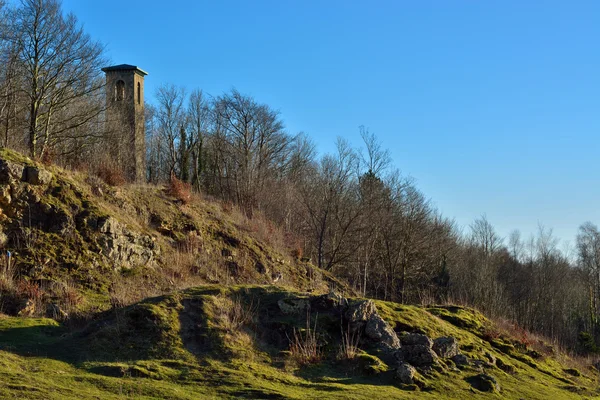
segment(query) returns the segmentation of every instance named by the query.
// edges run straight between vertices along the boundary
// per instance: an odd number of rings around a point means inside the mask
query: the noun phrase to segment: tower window
[[[115,97],[116,101],[121,101],[124,99],[125,95],[125,84],[123,80],[119,80],[116,82],[115,89]]]
[[[137,84],[137,96],[138,104],[141,104],[141,85],[139,81]]]

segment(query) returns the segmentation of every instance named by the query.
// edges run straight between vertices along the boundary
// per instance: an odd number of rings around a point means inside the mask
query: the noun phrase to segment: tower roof
[[[127,71],[132,70],[137,72],[143,75],[148,75],[148,73],[140,68],[136,66],[127,64],[118,64],[120,65],[116,65],[103,68],[102,69],[103,72],[118,71]]]

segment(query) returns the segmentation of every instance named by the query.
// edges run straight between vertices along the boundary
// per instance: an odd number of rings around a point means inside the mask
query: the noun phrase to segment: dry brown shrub
[[[229,214],[231,214],[233,211],[234,207],[232,202],[228,201],[221,203],[221,209],[224,213]]]
[[[166,190],[167,194],[179,200],[183,204],[187,204],[191,201],[192,197],[191,186],[189,183],[181,181],[173,175],[172,175]]]
[[[80,305],[84,302],[84,298],[75,287],[73,283],[69,281],[64,285],[58,294],[60,301],[64,306],[69,313],[77,310]]]
[[[501,332],[498,330],[494,328],[490,327],[485,327],[482,333],[482,338],[487,341],[490,342],[501,337]]]
[[[119,168],[115,166],[107,164],[103,164],[98,167],[97,174],[99,178],[103,180],[107,184],[111,186],[121,186],[125,184],[126,180],[123,171]]]
[[[304,250],[300,240],[297,240],[297,239],[292,241],[291,252],[292,257],[298,260],[302,259],[304,254]]]
[[[33,300],[37,302],[42,300],[46,292],[36,283],[25,280],[18,281],[16,292],[21,298]]]

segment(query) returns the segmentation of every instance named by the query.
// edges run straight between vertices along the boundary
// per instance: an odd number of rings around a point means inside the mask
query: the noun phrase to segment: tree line
[[[301,253],[319,267],[337,274],[362,295],[406,303],[456,302],[477,307],[492,317],[507,318],[524,328],[544,335],[580,352],[595,352],[600,339],[600,229],[588,221],[580,227],[573,256],[559,250],[559,241],[543,226],[535,236],[524,239],[517,231],[502,239],[484,215],[464,230],[439,212],[411,179],[395,169],[388,150],[366,127],[359,127],[363,144],[356,148],[340,137],[332,154],[319,154],[311,137],[303,133],[289,134],[278,110],[234,89],[215,96],[166,84],[155,92],[155,104],[146,104],[147,180],[158,185],[175,177],[197,190],[238,206],[251,218],[257,212],[279,225],[295,240],[296,256]],[[104,121],[104,81],[100,68],[105,65],[104,47],[85,33],[75,16],[63,14],[58,0],[23,0],[11,8],[0,1],[0,145],[22,151],[39,160],[52,159],[57,163],[75,168],[83,159],[92,171],[109,158],[106,139],[111,136]]]

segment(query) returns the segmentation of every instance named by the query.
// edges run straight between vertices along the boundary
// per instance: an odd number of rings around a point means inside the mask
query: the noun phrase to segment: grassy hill
[[[448,359],[439,358],[434,368],[420,368],[414,377],[416,384],[408,385],[399,382],[393,364],[376,344],[362,334],[356,341],[359,349],[351,359],[340,355],[344,326],[334,311],[338,306],[319,305],[327,296],[309,296],[270,286],[221,286],[213,285],[194,288],[146,300],[128,307],[104,314],[84,329],[71,330],[53,320],[10,317],[0,318],[0,397],[5,398],[57,399],[70,398],[145,398],[149,399],[248,398],[329,398],[333,399],[412,398],[450,399],[470,397],[520,399],[576,399],[597,397],[597,371],[592,368],[578,369],[558,361],[553,349],[540,353],[509,337],[489,334],[497,328],[476,311],[460,307],[418,307],[375,301],[378,314],[402,337],[402,332],[420,332],[431,338],[451,336],[457,339],[461,353],[467,357],[469,364],[460,366]],[[297,333],[301,339],[306,337],[306,314],[304,309],[291,314],[283,312],[280,305],[283,300],[291,304],[305,299],[311,306],[309,325],[318,342],[319,356],[310,362],[289,347]],[[490,392],[474,389],[472,379],[484,373],[495,378],[500,388]]]
[[[37,164],[16,153],[0,150],[0,245],[3,249],[0,268],[0,398],[39,399],[181,399],[220,398],[303,399],[432,398],[578,399],[599,397],[597,369],[568,357],[545,343],[513,335],[473,309],[449,305],[412,306],[355,298],[345,285],[300,257],[292,239],[260,218],[248,219],[227,206],[199,198],[190,199],[176,188],[148,186],[112,186],[90,175]]]

